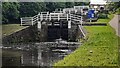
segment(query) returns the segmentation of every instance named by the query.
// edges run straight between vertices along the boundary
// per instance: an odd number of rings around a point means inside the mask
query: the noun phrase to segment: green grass
[[[87,42],[82,45],[81,47],[77,48],[74,52],[67,56],[62,60],[61,60],[53,65],[59,68],[59,66],[63,66],[63,67],[64,68],[64,66],[116,66],[118,65],[118,36],[116,36],[114,29],[110,27],[110,25],[107,26],[86,26],[85,28],[87,29],[88,33],[87,38],[88,36]],[[112,20],[113,16],[111,15],[109,20],[105,20],[103,21],[109,22],[111,18]]]
[[[111,19],[115,16],[113,14],[109,14],[108,17],[109,19],[98,19],[97,22],[101,22],[106,23],[110,21],[110,18]]]
[[[18,31],[23,29],[27,27],[28,26],[24,27],[26,26],[20,26],[20,24],[3,24],[2,27],[2,35],[3,37],[11,34]]]
[[[113,14],[109,14],[108,17],[108,19],[99,19],[95,22],[87,22],[90,23],[107,23],[115,16]]]

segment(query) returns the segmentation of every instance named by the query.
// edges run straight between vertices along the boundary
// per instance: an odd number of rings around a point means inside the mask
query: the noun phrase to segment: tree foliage
[[[114,13],[116,12],[116,11],[120,13],[120,1],[118,2],[112,2],[107,5],[107,7],[109,10],[110,11]]]
[[[19,12],[20,10],[20,15],[21,17],[28,16],[32,16],[36,14],[39,14],[37,13],[45,10],[44,6],[45,7],[46,6],[42,3],[35,2],[37,3],[33,2],[28,3],[30,2],[22,2],[21,1],[20,6]]]
[[[19,3],[11,3],[5,2],[7,3],[3,3],[3,5],[1,6],[3,6],[2,10],[2,14],[3,22],[8,22],[13,20],[17,20],[19,17],[19,11],[18,10],[20,6]]]
[[[40,12],[47,11],[51,12],[58,8],[59,9],[60,8],[64,9],[62,8],[71,8],[75,5],[82,5],[81,1],[80,3],[68,2],[3,2],[2,5],[2,23],[13,23],[11,22],[15,23],[20,21],[20,19],[19,21],[20,17],[28,17],[33,16],[39,13]]]

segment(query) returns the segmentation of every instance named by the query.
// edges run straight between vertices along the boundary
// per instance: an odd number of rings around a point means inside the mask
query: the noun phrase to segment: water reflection
[[[3,58],[2,56],[3,60],[3,66],[52,66],[53,63],[57,62],[57,61],[62,59],[67,55],[74,51],[76,48],[77,47],[64,47],[67,46],[71,45],[73,46],[76,44],[68,44],[70,45],[64,44],[60,44],[59,43],[60,47],[58,47],[58,44],[48,43],[50,44],[46,43],[48,44],[40,44],[38,45],[34,44],[18,45],[11,45],[11,47],[6,45],[7,46],[3,47]],[[7,62],[6,61],[10,60],[11,58],[11,61]],[[57,47],[53,47],[56,45],[57,45]],[[16,63],[13,63],[14,62]],[[12,64],[9,64],[10,63]]]

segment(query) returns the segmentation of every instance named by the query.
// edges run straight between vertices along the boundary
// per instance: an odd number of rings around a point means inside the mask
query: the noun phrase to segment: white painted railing
[[[31,25],[32,23],[32,17],[25,17],[21,18],[21,25]]]
[[[71,28],[71,23],[78,24],[79,28],[81,31],[84,37],[86,37],[85,34],[84,30],[82,28],[82,24],[83,20],[82,22],[82,16],[77,15],[73,14],[69,14],[59,13],[50,13],[49,15],[49,12],[43,12],[39,13],[39,14],[32,17],[25,17],[21,18],[21,25],[33,25],[37,23],[38,24],[38,28],[41,29],[41,21],[46,20],[50,21],[53,20],[59,20],[57,21],[62,20],[67,20],[68,22],[68,28]]]
[[[79,15],[74,15],[74,14],[64,14],[64,13],[51,13],[49,14],[49,12],[41,12],[41,13],[39,13],[39,14],[32,17],[23,17],[23,18],[21,18],[21,25],[24,25],[25,24],[28,25],[29,22],[29,25],[31,24],[31,25],[33,25],[39,22],[38,21],[48,20],[51,21],[51,20],[58,20],[59,21],[59,20],[67,20],[68,21],[71,20],[74,24],[79,24],[82,23],[82,16],[79,16]],[[26,23],[27,23],[27,24]]]
[[[36,15],[32,17],[32,25],[35,25],[33,24],[38,23],[38,18],[39,20],[38,15]]]
[[[78,25],[78,26],[82,33],[85,38],[86,36],[86,35],[84,31],[82,26],[80,25]]]

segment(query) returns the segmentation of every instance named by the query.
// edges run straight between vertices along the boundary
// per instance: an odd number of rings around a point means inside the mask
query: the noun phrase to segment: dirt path
[[[116,36],[117,34],[120,38],[120,20],[119,22],[120,18],[120,15],[115,15],[113,19],[109,22],[111,26],[115,29],[116,33]]]

